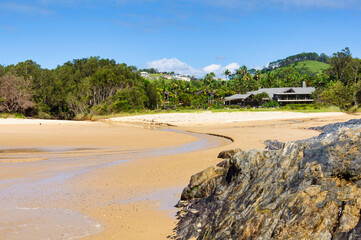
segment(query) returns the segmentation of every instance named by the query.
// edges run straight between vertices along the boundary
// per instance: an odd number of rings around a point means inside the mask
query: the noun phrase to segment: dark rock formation
[[[310,129],[319,131],[325,134],[328,134],[338,130],[341,128],[346,128],[344,127],[352,128],[361,125],[361,119],[353,119],[346,122],[344,122],[334,123],[319,127],[311,127]]]
[[[205,239],[348,239],[361,239],[361,223],[360,219],[361,201],[361,124],[349,124],[347,128],[343,126],[332,127],[319,136],[311,139],[285,143],[280,150],[259,150],[239,151],[216,167],[211,167],[191,177],[190,184],[184,189],[178,205],[181,210],[177,213],[179,220],[176,229],[176,239],[188,239],[192,238]]]
[[[265,149],[272,150],[280,150],[283,146],[284,143],[282,142],[277,141],[279,140],[267,140],[263,143],[265,143]]]
[[[241,149],[237,148],[238,149],[227,150],[223,151],[218,154],[218,158],[224,159],[228,159],[230,158],[237,153],[242,151]]]

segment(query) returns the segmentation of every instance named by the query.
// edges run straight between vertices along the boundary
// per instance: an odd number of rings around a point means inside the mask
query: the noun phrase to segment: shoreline
[[[215,123],[211,124],[196,124],[180,125],[171,129],[208,134],[230,138],[235,141],[226,145],[200,151],[163,156],[153,156],[112,165],[76,175],[69,180],[65,189],[73,194],[62,200],[60,205],[65,208],[74,210],[97,221],[104,227],[103,231],[81,239],[164,239],[171,234],[176,222],[167,209],[162,209],[160,199],[168,199],[170,193],[172,199],[179,199],[182,190],[172,192],[168,189],[181,189],[187,185],[192,175],[222,161],[217,158],[219,152],[230,149],[239,148],[246,150],[252,148],[264,148],[264,140],[275,139],[284,142],[311,137],[320,134],[316,131],[307,129],[311,126],[318,126],[333,122],[342,121],[360,117],[360,115],[337,114],[332,116],[301,118],[303,119],[286,119]],[[198,140],[185,134],[169,133],[148,130],[154,128],[151,124],[143,123],[139,125],[135,122],[130,123],[101,121],[97,122],[83,122],[76,121],[76,124],[47,124],[15,124],[11,125],[1,124],[0,118],[0,131],[8,135],[12,146],[52,146],[60,143],[64,145],[74,147],[74,143],[80,145],[100,148],[119,147],[136,151],[150,145],[154,147],[165,146],[171,147],[178,144],[187,144]],[[40,171],[37,167],[32,168],[26,167],[18,171],[2,168],[4,180],[19,177],[32,171]],[[57,207],[56,203],[49,202],[47,207]],[[34,201],[34,205],[25,207],[34,207],[39,206]],[[69,157],[77,157],[72,152]],[[5,144],[4,138],[0,146]],[[160,192],[160,197],[154,196]],[[155,128],[166,128],[157,126]]]

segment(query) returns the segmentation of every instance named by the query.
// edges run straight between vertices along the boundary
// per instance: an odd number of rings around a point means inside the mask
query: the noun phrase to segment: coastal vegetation
[[[227,81],[217,79],[214,73],[209,73],[202,79],[193,79],[189,81],[184,81],[164,78],[156,69],[145,69],[139,70],[135,67],[117,63],[113,60],[93,57],[69,61],[54,69],[44,69],[35,62],[30,60],[13,65],[0,66],[0,113],[5,114],[21,114],[34,117],[45,118],[74,119],[75,117],[88,118],[94,115],[103,115],[149,111],[189,111],[193,109],[211,109],[216,110],[223,109],[223,99],[228,96],[239,93],[244,93],[262,88],[287,87],[301,87],[303,82],[316,88],[314,95],[316,105],[311,105],[313,110],[321,109],[325,106],[335,106],[342,110],[355,111],[361,106],[361,59],[353,58],[349,49],[346,48],[330,56],[313,53],[303,53],[273,62],[266,68],[262,70],[248,69],[245,65],[233,72],[226,69],[225,74]],[[284,109],[309,110],[309,106],[289,106]],[[262,102],[264,108],[277,107],[277,103],[271,102]],[[142,78],[139,71],[148,71],[151,75],[152,79]],[[266,96],[257,96],[260,101]],[[237,110],[240,106],[233,106]]]

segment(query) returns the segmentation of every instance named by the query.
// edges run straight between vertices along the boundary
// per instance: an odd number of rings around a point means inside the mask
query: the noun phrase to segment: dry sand
[[[49,183],[44,191],[48,194],[45,200],[40,196],[25,199],[26,207],[39,208],[70,209],[94,219],[93,229],[101,226],[97,234],[93,234],[83,239],[164,239],[171,234],[175,223],[174,212],[171,207],[178,199],[182,189],[188,184],[191,175],[219,162],[217,156],[220,151],[235,148],[247,149],[264,147],[264,141],[268,139],[276,139],[280,141],[288,141],[306,138],[318,135],[317,131],[307,130],[312,126],[318,126],[333,122],[338,122],[360,117],[360,115],[349,115],[338,113],[312,114],[297,114],[281,112],[254,112],[241,112],[236,114],[221,113],[161,115],[158,119],[154,114],[150,116],[152,125],[162,123],[177,125],[176,129],[225,135],[234,139],[233,144],[221,140],[217,147],[200,151],[160,156],[146,157],[114,165],[104,166],[74,175],[64,182]],[[68,161],[69,157],[91,156],[91,160],[87,160],[81,164],[93,164],[94,160],[111,151],[142,151],[147,148],[154,148],[181,145],[198,141],[197,137],[177,132],[151,131],[148,125],[129,125],[133,120],[126,118],[100,122],[51,122],[46,121],[41,124],[36,119],[31,123],[25,120],[20,120],[15,124],[10,120],[0,120],[0,149],[17,148],[79,148],[60,152],[35,153],[41,156],[45,155],[50,158],[55,154],[62,161],[56,167],[47,165],[44,159],[28,163],[22,161],[27,153],[1,152],[0,165],[0,202],[10,201],[10,197],[1,199],[1,193],[13,184],[7,180],[46,178],[60,169],[76,168],[81,167],[77,162]],[[10,225],[0,226],[0,240],[9,235]],[[144,116],[137,116],[136,122],[148,123]],[[17,163],[9,163],[3,160],[12,158]],[[12,224],[25,224],[21,221],[14,219]],[[60,189],[49,193],[49,189]],[[119,120],[128,122],[128,124],[120,123]],[[22,231],[29,237],[30,232]],[[43,186],[37,193],[41,195]],[[13,239],[27,239],[18,237]],[[63,237],[53,239],[67,239]]]
[[[273,120],[284,119],[282,120],[291,119],[300,119],[318,117],[338,116],[342,116],[344,113],[337,113],[333,112],[325,113],[300,113],[296,112],[276,111],[272,111],[268,112],[264,111],[256,112],[247,111],[229,112],[216,112],[206,111],[208,112],[192,113],[167,113],[159,114],[143,115],[124,117],[116,118],[112,118],[111,121],[130,122],[144,123],[161,124],[169,124],[179,126],[200,125],[204,126],[205,125],[213,126],[218,124],[233,123],[243,122],[250,121],[260,121]]]

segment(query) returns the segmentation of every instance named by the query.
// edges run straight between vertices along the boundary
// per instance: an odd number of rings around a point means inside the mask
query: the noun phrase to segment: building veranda
[[[274,100],[278,102],[281,107],[288,104],[308,104],[313,103],[313,99],[310,95],[315,91],[315,87],[287,87],[285,88],[262,88],[256,91],[248,92],[244,94],[237,94],[224,98],[224,105],[237,105],[245,107],[246,106],[256,106],[260,105],[260,102],[266,102]],[[267,93],[268,97],[261,99],[263,101],[259,101],[259,99],[256,99],[255,96],[263,93]]]

